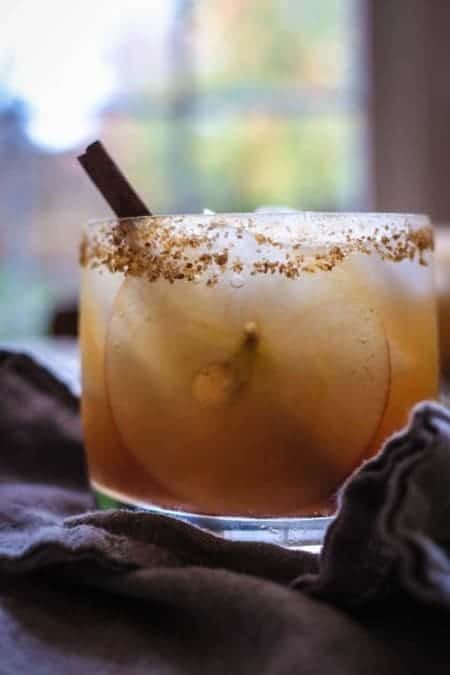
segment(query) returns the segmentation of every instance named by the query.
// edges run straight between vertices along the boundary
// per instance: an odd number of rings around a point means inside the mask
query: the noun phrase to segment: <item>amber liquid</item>
[[[437,232],[436,236],[435,261],[435,273],[437,297],[439,336],[440,360],[446,395],[448,397],[448,385],[450,374],[450,228],[446,227],[442,227]]]
[[[356,253],[333,269],[293,279],[253,278],[236,288],[226,279],[211,288],[184,281],[151,283],[144,279],[85,268],[83,272],[81,302],[81,344],[83,359],[83,388],[82,411],[90,475],[95,487],[126,502],[219,515],[277,516],[324,515],[333,510],[336,492],[349,473],[379,450],[384,440],[404,426],[415,403],[438,396],[436,321],[430,268],[414,260],[394,262]]]

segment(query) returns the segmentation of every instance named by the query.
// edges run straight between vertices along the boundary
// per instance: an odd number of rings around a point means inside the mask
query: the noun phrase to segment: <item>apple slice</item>
[[[394,263],[382,259],[377,255],[371,256],[354,256],[352,261],[355,271],[371,290],[377,309],[382,315],[389,348],[391,366],[391,380],[388,400],[382,422],[372,443],[373,451],[379,450],[384,441],[393,433],[401,430],[407,422],[412,407],[421,400],[435,399],[438,395],[438,365],[432,280],[428,267],[419,265],[417,261],[409,259]]]
[[[180,499],[197,505],[198,510],[211,513],[274,515],[299,513],[326,499],[363,458],[383,416],[390,385],[390,359],[382,321],[352,267],[344,263],[330,272],[303,275],[295,280],[276,275],[248,277],[241,288],[233,288],[225,274],[213,288],[184,281],[172,284],[162,281],[151,283],[139,278],[126,278],[114,303],[106,344],[106,378],[110,404],[122,441],[142,469]]]

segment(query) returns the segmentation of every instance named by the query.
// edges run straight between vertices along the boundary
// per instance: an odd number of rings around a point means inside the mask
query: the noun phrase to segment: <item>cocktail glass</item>
[[[124,505],[176,516],[231,538],[260,540],[295,546],[319,543],[336,507],[336,493],[350,473],[379,450],[384,440],[406,423],[410,410],[419,400],[436,398],[438,387],[436,316],[431,263],[433,235],[426,216],[395,214],[262,213],[251,214],[197,215],[149,217],[90,223],[82,240],[81,337],[83,385],[82,410],[90,478],[100,506]]]

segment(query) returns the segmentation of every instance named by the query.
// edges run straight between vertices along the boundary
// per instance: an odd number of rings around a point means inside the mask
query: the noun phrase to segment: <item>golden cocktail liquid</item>
[[[82,412],[90,475],[93,486],[101,494],[122,503],[183,513],[246,519],[321,517],[334,512],[336,491],[353,469],[377,452],[385,439],[406,424],[411,407],[420,400],[436,398],[438,388],[436,315],[431,262],[433,238],[427,217],[395,214],[329,214],[275,213],[151,217],[91,224],[86,228],[82,244],[81,337],[83,384]]]

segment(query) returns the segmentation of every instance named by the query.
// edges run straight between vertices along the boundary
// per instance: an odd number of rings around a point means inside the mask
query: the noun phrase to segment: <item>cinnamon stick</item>
[[[138,195],[108,153],[100,141],[96,141],[87,147],[85,153],[77,157],[80,163],[92,181],[101,193],[115,214],[120,218],[135,217],[153,215]]]

